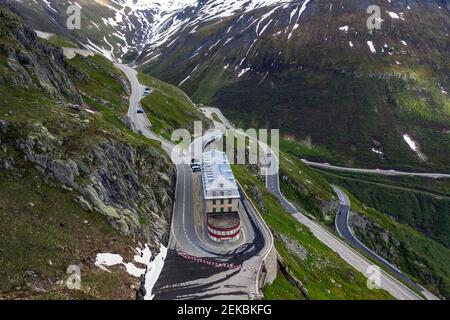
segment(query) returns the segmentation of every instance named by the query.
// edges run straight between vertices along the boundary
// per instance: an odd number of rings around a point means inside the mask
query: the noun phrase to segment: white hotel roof
[[[203,186],[205,199],[219,199],[240,198],[238,188],[232,171],[227,158],[226,154],[217,150],[213,150],[208,152],[203,153],[202,160],[202,172]]]

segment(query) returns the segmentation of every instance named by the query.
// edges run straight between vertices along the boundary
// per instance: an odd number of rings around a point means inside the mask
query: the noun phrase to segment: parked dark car
[[[144,114],[144,110],[140,109],[138,109],[137,112],[139,114]]]

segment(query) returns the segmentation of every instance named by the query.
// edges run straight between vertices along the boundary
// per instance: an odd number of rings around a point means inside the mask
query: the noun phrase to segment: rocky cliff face
[[[84,209],[90,212],[94,211],[104,215],[113,226],[125,235],[131,235],[148,242],[156,244],[160,242],[167,243],[170,229],[175,172],[167,158],[152,149],[143,147],[137,148],[125,143],[112,140],[104,140],[91,147],[90,151],[71,158],[65,158],[58,147],[62,144],[61,140],[48,132],[47,128],[37,124],[27,136],[16,139],[16,146],[23,154],[25,160],[33,163],[44,179],[49,183],[54,184],[68,190],[74,190],[75,200]]]
[[[62,49],[41,42],[34,31],[26,25],[22,24],[15,19],[16,15],[14,10],[8,7],[8,9],[0,9],[0,36],[3,40],[0,44],[0,54],[5,56],[7,67],[13,72],[0,72],[0,84],[5,83],[9,84],[14,87],[20,87],[29,89],[33,87],[39,87],[46,91],[58,100],[62,100],[67,99],[74,103],[83,104],[82,98],[77,91],[74,85],[67,75],[64,69],[64,57]]]
[[[444,296],[448,296],[448,289],[446,285],[448,281],[444,272],[440,268],[439,263],[437,263],[436,252],[429,242],[425,242],[422,244],[425,249],[426,255],[423,255],[421,245],[413,247],[410,242],[413,237],[408,234],[396,234],[386,228],[376,221],[369,219],[364,215],[357,212],[351,212],[349,218],[349,226],[354,232],[357,238],[363,242],[368,247],[379,255],[399,268],[404,272],[413,276],[428,287],[440,293]]]
[[[141,280],[121,265],[111,267],[107,273],[96,265],[96,255],[101,252],[118,254],[126,261],[133,261],[147,243],[153,254],[159,252],[160,244],[166,244],[169,239],[175,177],[174,166],[159,145],[131,132],[120,120],[125,117],[128,104],[129,86],[124,75],[103,57],[75,57],[71,60],[65,60],[61,49],[37,38],[35,33],[21,21],[17,12],[6,6],[0,5],[0,271],[0,298],[77,299],[136,299]],[[67,290],[67,267],[75,265],[81,268],[81,290]],[[145,271],[145,265],[135,262],[135,267]]]
[[[157,250],[160,242],[166,243],[169,237],[175,174],[174,167],[162,150],[153,145],[128,141],[117,127],[102,124],[102,130],[98,129],[95,122],[100,120],[84,112],[83,99],[75,84],[89,79],[86,70],[95,69],[94,73],[103,73],[100,79],[111,78],[112,83],[103,83],[103,90],[114,90],[107,85],[123,89],[125,95],[128,84],[112,70],[106,70],[105,65],[101,68],[93,62],[87,61],[85,70],[78,70],[76,65],[66,65],[62,50],[38,39],[34,31],[22,23],[11,7],[0,7],[0,63],[0,89],[8,93],[8,102],[0,103],[0,107],[7,117],[0,120],[0,169],[21,177],[30,162],[48,184],[73,192],[73,198],[85,211],[102,213],[112,226],[125,235],[134,237],[154,245]],[[88,97],[92,103],[108,108],[110,113],[113,108],[122,109],[95,97]],[[44,101],[50,106],[34,105],[36,101]],[[36,113],[37,107],[42,110]]]

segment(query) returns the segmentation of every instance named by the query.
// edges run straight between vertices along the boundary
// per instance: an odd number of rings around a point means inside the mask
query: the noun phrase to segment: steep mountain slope
[[[449,299],[450,269],[448,262],[450,255],[450,250],[434,240],[425,237],[415,230],[404,224],[400,223],[377,211],[362,204],[354,198],[351,199],[352,207],[349,219],[349,224],[353,231],[362,242],[372,250],[393,264],[399,267],[404,272],[412,277],[416,281],[445,299]]]
[[[83,45],[105,55],[110,59],[136,55],[144,46],[149,33],[149,28],[155,14],[161,10],[159,4],[153,5],[147,5],[145,1],[126,0],[104,1],[79,0],[71,1],[64,0],[60,1],[28,0],[20,1],[10,0],[11,4],[20,11],[25,20],[36,30],[43,30],[47,32],[54,33],[67,38],[78,44]],[[81,10],[81,30],[69,30],[67,26],[68,14],[68,7],[75,4]]]
[[[450,251],[440,239],[433,240],[435,236],[421,230],[415,230],[409,226],[418,226],[399,216],[408,214],[408,206],[415,205],[414,201],[396,196],[390,189],[390,196],[383,195],[384,207],[388,206],[391,198],[395,199],[389,211],[385,215],[374,208],[373,202],[367,201],[363,204],[351,195],[351,213],[349,222],[359,239],[374,251],[391,263],[397,266],[412,279],[440,296],[448,297],[449,293],[447,288],[450,281],[450,269],[447,262],[450,256]],[[318,173],[305,166],[302,162],[294,157],[282,153],[281,160],[281,172],[282,178],[281,189],[288,199],[304,212],[331,229],[335,231],[335,216],[338,211],[335,205],[327,195],[328,183],[332,183],[343,187],[349,185],[340,179],[331,179],[335,177],[322,172]],[[423,219],[427,222],[419,222],[418,218],[416,224],[439,225],[440,228],[445,229],[448,211],[441,207],[439,213],[440,218],[436,218],[434,212],[424,207]],[[367,200],[361,194],[368,193],[375,197],[377,193],[368,185],[357,185],[348,190],[362,200]],[[364,177],[369,181],[373,180],[377,181],[376,177]],[[429,182],[430,186],[435,186],[439,182]],[[420,202],[417,206],[425,206],[426,202]],[[409,196],[413,197],[414,193],[408,192]],[[446,189],[446,184],[442,184],[442,188]],[[441,234],[449,234],[445,230]],[[425,185],[423,180],[420,185]],[[397,180],[395,184],[401,184]]]
[[[339,1],[285,1],[267,0],[205,1],[183,0],[170,2],[137,0],[91,1],[86,0],[62,1],[12,1],[34,29],[55,33],[75,43],[100,52],[110,58],[136,62],[145,71],[184,89],[198,102],[217,105],[242,126],[269,126],[282,129],[286,151],[299,157],[312,154],[315,159],[349,165],[415,167],[441,169],[449,169],[449,58],[448,54],[449,2],[445,0]],[[139,155],[139,166],[151,157],[151,168],[144,166],[145,179],[167,186],[166,176],[157,174],[162,179],[154,181],[153,170],[162,173],[170,170],[165,161],[153,160],[162,156],[157,148],[148,156],[147,143],[128,131],[118,119],[126,110],[124,80],[116,74],[111,78],[111,65],[102,58],[78,58],[64,63],[65,71],[60,71],[62,56],[46,45],[40,58],[30,58],[6,48],[0,59],[0,88],[5,98],[3,108],[9,111],[1,119],[0,126],[11,138],[6,140],[7,150],[0,159],[0,168],[23,167],[33,173],[34,169],[19,161],[29,149],[16,147],[16,139],[31,136],[37,148],[47,129],[53,135],[63,135],[63,146],[55,151],[44,144],[42,152],[66,161],[74,156],[77,166],[91,170],[81,176],[79,186],[88,185],[91,178],[102,181],[108,168],[96,166],[98,158],[92,160],[89,154],[101,153],[116,158],[110,149],[120,149],[131,140]],[[429,286],[446,295],[447,271],[444,267],[449,252],[418,235],[405,236],[393,221],[380,225],[379,214],[361,210],[369,228],[367,242]],[[283,190],[305,211],[327,225],[332,225],[334,209],[326,182],[317,186],[315,176],[301,175],[306,169],[300,166],[298,176],[288,157],[283,168],[284,181]],[[152,95],[143,102],[160,133],[166,136],[174,128],[191,120],[190,108],[184,108],[180,118],[167,101]],[[10,199],[3,207],[7,219],[9,212],[17,210],[14,192],[26,195],[40,185],[29,183],[29,189],[19,189],[25,182],[18,180],[1,186]],[[366,7],[373,3],[381,5],[383,22],[381,31],[369,32],[366,27]],[[67,5],[78,2],[82,7],[82,30],[68,31],[65,25]],[[146,214],[130,231],[164,240],[167,220],[157,220],[156,229],[162,231],[155,236],[147,227]],[[117,211],[117,207],[129,206],[139,214],[141,210],[125,200],[130,194],[109,193],[105,204]],[[67,101],[80,106],[83,102],[98,112],[95,126],[90,111],[77,118]],[[113,181],[107,180],[107,186],[122,185],[123,180],[115,181],[116,176],[133,177],[133,169],[113,166]],[[380,241],[379,225],[387,226],[389,235],[396,246],[389,252],[390,242]],[[37,193],[36,197],[48,205],[55,190],[51,190],[44,195]],[[132,152],[126,146],[120,159],[127,163]],[[142,80],[152,86],[159,86],[159,81],[142,76]],[[54,68],[44,55],[53,56],[60,66]],[[89,141],[77,138],[93,133],[96,138]],[[113,147],[97,144],[106,137]],[[112,224],[126,233],[126,227],[111,220]],[[30,119],[44,125],[35,130]],[[66,205],[73,197],[72,191],[67,191]],[[19,227],[14,220],[5,230]],[[9,233],[5,232],[2,242],[8,244]],[[437,255],[427,256],[430,246]],[[9,114],[12,105],[20,112]],[[50,208],[57,213],[70,209]],[[360,236],[364,237],[364,229],[357,226]],[[44,176],[53,169],[44,167]],[[46,258],[40,257],[39,262],[46,265]],[[11,123],[19,132],[10,131]],[[13,251],[18,241],[7,249]],[[60,110],[58,103],[69,108]],[[92,251],[82,255],[92,257]]]
[[[66,0],[58,1],[34,0],[7,0],[21,11],[27,22],[31,24],[35,30],[43,30],[65,36],[78,43],[102,54],[111,59],[126,60],[132,60],[138,56],[147,45],[153,48],[164,46],[182,29],[198,26],[202,22],[230,16],[240,12],[247,12],[260,7],[283,2],[279,0],[260,0],[224,2],[216,0],[205,1],[193,0],[171,0],[167,1],[145,0],[80,0],[70,1]],[[81,9],[81,30],[68,30],[66,23],[69,16],[67,9],[73,5]]]
[[[130,262],[138,252],[132,249],[147,244],[152,252],[158,252],[160,244],[168,241],[174,189],[174,167],[159,145],[132,133],[122,122],[128,106],[129,86],[124,75],[117,71],[109,61],[99,56],[65,60],[62,49],[44,42],[8,8],[0,5],[0,156],[0,297],[17,298],[88,298],[135,299],[140,285],[140,278],[129,275],[124,268],[114,268],[110,276],[95,265],[96,254],[100,252],[116,252]],[[65,270],[71,265],[82,267],[81,291],[68,290],[65,285],[68,277]]]
[[[217,0],[170,0],[166,1],[150,0],[77,0],[73,1],[65,0],[60,1],[34,0],[7,0],[21,11],[27,21],[36,29],[63,35],[78,43],[104,54],[111,59],[117,59],[132,60],[138,56],[145,47],[156,48],[164,46],[176,36],[180,30],[195,28],[201,23],[231,16],[237,13],[248,12],[261,7],[286,2],[279,0],[240,0],[229,2],[225,2]],[[72,4],[81,9],[81,30],[69,31],[66,24],[68,16],[67,10]]]
[[[278,251],[291,275],[300,282],[301,290],[292,284],[285,272],[280,271],[275,282],[264,289],[266,299],[300,299],[323,300],[363,300],[392,299],[392,297],[383,290],[371,290],[367,288],[365,277],[349,266],[332,250],[315,238],[308,229],[302,225],[283,209],[278,199],[273,196],[265,187],[263,181],[258,178],[259,170],[244,166],[234,166],[233,171],[246,192],[260,211],[271,229],[275,239],[275,245]],[[310,182],[308,188],[313,189],[321,189],[320,183],[326,184],[312,172],[307,169],[301,174]],[[324,194],[328,190],[321,190]]]
[[[310,146],[323,146],[345,165],[388,166],[448,169],[450,120],[448,35],[450,18],[448,1],[348,1],[307,1],[280,3],[224,18],[201,22],[181,28],[165,45],[155,46],[151,43],[137,61],[144,71],[182,87],[198,102],[220,106],[234,120],[239,120],[242,125],[281,128],[284,134]],[[366,9],[370,4],[380,4],[383,22],[381,30],[369,31],[366,25],[367,18]]]
[[[416,230],[450,248],[450,221],[449,217],[450,207],[450,180],[442,180],[428,179],[413,177],[379,177],[372,175],[349,174],[325,172],[321,172],[331,181],[344,187],[348,190],[356,197],[368,206],[372,207],[385,214],[392,217],[396,220],[416,228]]]

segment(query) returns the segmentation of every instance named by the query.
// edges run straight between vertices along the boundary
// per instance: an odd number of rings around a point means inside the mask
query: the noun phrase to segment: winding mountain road
[[[353,246],[382,265],[399,279],[400,279],[416,290],[420,292],[429,300],[439,300],[439,298],[421,286],[416,283],[395,266],[371,250],[356,237],[349,226],[349,217],[351,206],[349,198],[341,189],[336,186],[333,186],[334,191],[338,195],[340,202],[340,209],[335,220],[335,227],[340,236]]]
[[[352,168],[346,167],[335,166],[327,163],[321,163],[313,162],[302,159],[302,162],[309,166],[319,168],[332,170],[337,171],[342,171],[356,173],[362,173],[382,175],[389,176],[413,176],[418,177],[439,179],[444,178],[450,178],[450,174],[442,173],[429,173],[409,172],[405,172],[393,170],[371,169]]]
[[[219,246],[207,241],[196,222],[194,210],[193,180],[195,176],[190,169],[190,155],[186,155],[186,151],[154,133],[151,129],[151,125],[146,114],[137,114],[144,91],[144,87],[139,83],[136,70],[128,66],[116,64],[117,68],[124,72],[131,84],[132,91],[128,116],[136,130],[148,138],[161,142],[161,146],[170,156],[177,168],[176,190],[168,253],[163,270],[154,288],[155,299],[171,300],[178,299],[248,299],[255,295],[260,295],[259,284],[259,275],[263,261],[273,247],[273,240],[270,230],[244,196],[241,200],[244,211],[243,217],[244,241],[234,248]],[[211,137],[207,135],[195,140],[191,146],[193,150],[197,148],[201,149]],[[234,269],[230,266],[240,266]]]
[[[130,99],[130,109],[128,115],[138,130],[147,137],[161,142],[162,146],[177,165],[178,174],[175,203],[168,257],[166,261],[166,265],[155,288],[156,299],[248,299],[252,293],[258,292],[256,275],[242,270],[223,270],[212,268],[206,264],[193,263],[177,254],[180,250],[195,258],[211,262],[218,261],[224,263],[240,263],[248,269],[255,269],[268,250],[268,244],[269,234],[250,237],[247,243],[234,251],[217,253],[202,240],[195,226],[193,214],[192,174],[186,158],[180,164],[180,157],[176,146],[155,134],[150,129],[150,123],[145,115],[137,114],[143,90],[137,79],[135,70],[124,65],[117,65],[129,78],[132,86],[133,93]],[[308,227],[315,236],[339,255],[348,263],[365,275],[373,264],[360,253],[339,239],[330,232],[298,211],[296,207],[285,198],[280,189],[280,180],[278,172],[279,163],[277,156],[267,145],[263,145],[265,151],[271,155],[271,164],[267,171],[266,186],[280,201],[283,207],[295,217],[299,222]],[[398,299],[405,300],[418,300],[422,298],[405,285],[383,270],[381,270],[380,279],[382,288]],[[243,198],[243,203],[255,233],[259,231],[263,233],[268,232],[253,210],[247,199]],[[213,113],[217,115],[222,123],[222,133],[225,128],[235,129],[218,108],[202,108],[205,115],[211,118]],[[424,295],[430,300],[433,296],[425,291]],[[201,144],[205,142],[200,138]],[[340,198],[344,205],[344,200]]]
[[[287,200],[280,190],[279,163],[278,156],[266,145],[261,145],[264,150],[271,154],[271,162],[270,166],[267,170],[266,179],[266,186],[270,192],[274,194],[280,201],[285,210],[290,213],[301,223],[310,229],[311,233],[331,249],[341,256],[345,261],[367,277],[373,263],[366,258],[360,253],[327,230],[322,226],[316,222],[310,219],[299,211],[294,205]],[[381,268],[380,279],[380,286],[396,298],[402,300],[420,300],[422,298],[407,286],[382,269]],[[202,111],[208,116],[212,118],[212,114],[216,114],[222,123],[228,128],[233,129],[232,125],[222,113],[220,109],[214,108],[203,108]]]

